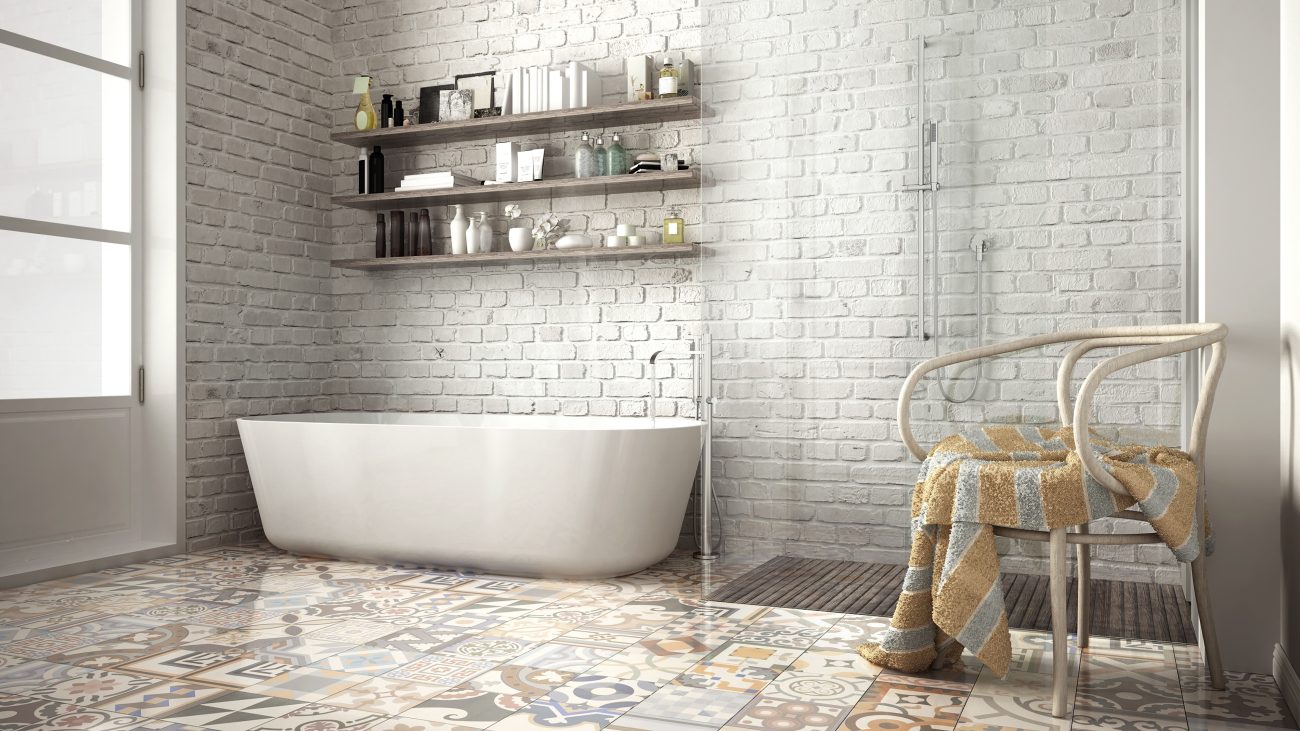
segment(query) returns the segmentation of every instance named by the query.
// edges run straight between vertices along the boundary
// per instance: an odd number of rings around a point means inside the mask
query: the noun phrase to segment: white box
[[[657,75],[653,60],[650,56],[633,56],[626,59],[626,101],[640,101],[639,92],[644,89],[654,93],[657,88]]]
[[[534,180],[534,155],[529,151],[522,151],[517,154],[517,165],[516,180],[520,182],[525,182]]]
[[[518,142],[498,142],[496,146],[496,165],[495,182],[514,182],[518,153]]]

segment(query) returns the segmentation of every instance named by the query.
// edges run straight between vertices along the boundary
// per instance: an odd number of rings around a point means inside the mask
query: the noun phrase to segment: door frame
[[[183,377],[184,187],[184,9],[172,3],[147,3],[137,0],[133,29],[136,50],[145,52],[144,91],[133,95],[132,111],[144,121],[133,130],[137,152],[133,162],[141,167],[133,179],[133,274],[140,290],[132,300],[139,333],[133,333],[133,362],[145,367],[145,399],[139,410],[141,463],[133,472],[140,482],[132,490],[140,497],[138,542],[121,550],[0,576],[0,588],[18,586],[173,554],[184,549]],[[13,400],[3,403],[4,413],[37,406],[46,412],[135,403],[139,381],[133,378],[132,396],[86,398]]]

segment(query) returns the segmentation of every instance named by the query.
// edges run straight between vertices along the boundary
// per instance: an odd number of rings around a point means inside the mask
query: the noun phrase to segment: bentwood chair
[[[945,367],[1059,343],[1078,342],[1062,359],[1057,378],[1057,399],[1061,425],[1073,427],[1077,452],[1088,475],[1113,493],[1128,496],[1126,488],[1108,472],[1089,446],[1091,405],[1096,391],[1103,379],[1117,371],[1146,362],[1208,348],[1187,451],[1199,470],[1197,505],[1204,547],[1206,537],[1204,452],[1208,423],[1216,388],[1226,355],[1227,326],[1213,323],[1198,324],[1098,328],[1043,335],[967,350],[926,360],[914,368],[904,384],[898,404],[899,427],[904,443],[915,458],[924,459],[928,452],[916,441],[910,426],[910,405],[914,389],[926,374]],[[1088,647],[1089,613],[1090,550],[1092,545],[1125,545],[1162,543],[1161,538],[1153,532],[1129,534],[1092,534],[1086,522],[1071,533],[1064,527],[1045,532],[996,526],[995,535],[1049,543],[1051,613],[1053,641],[1053,716],[1064,717],[1067,705],[1067,544],[1075,544],[1077,553],[1078,603],[1077,614],[1078,645],[1081,649]],[[1192,563],[1193,587],[1212,688],[1224,689],[1224,677],[1208,591],[1204,550]],[[1073,371],[1080,358],[1090,351],[1102,347],[1137,348],[1103,360],[1088,373],[1079,392],[1075,407],[1071,409],[1070,388]],[[1111,517],[1148,522],[1145,516],[1137,510],[1123,510]]]

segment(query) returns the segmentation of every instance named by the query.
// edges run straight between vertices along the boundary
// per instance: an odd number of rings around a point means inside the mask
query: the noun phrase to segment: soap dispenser
[[[628,173],[627,154],[625,149],[621,144],[619,135],[615,133],[612,138],[612,142],[607,152],[607,166],[606,175],[622,175]]]
[[[603,138],[598,136],[594,150],[595,175],[608,175],[608,150],[604,147]]]
[[[594,151],[590,142],[590,137],[587,132],[583,132],[580,142],[575,152],[575,177],[582,178],[592,177],[598,174],[595,164]]]
[[[378,125],[378,117],[370,97],[370,90],[371,76],[359,76],[354,79],[353,93],[361,96],[355,115],[354,124],[357,131],[364,131],[375,129]]]

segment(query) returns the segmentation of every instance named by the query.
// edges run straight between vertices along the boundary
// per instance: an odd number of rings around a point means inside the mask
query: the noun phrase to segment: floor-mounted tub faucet
[[[697,360],[692,370],[695,415],[704,425],[702,445],[700,488],[697,504],[698,523],[696,532],[697,550],[694,556],[700,560],[712,560],[720,557],[719,546],[715,546],[712,527],[713,513],[716,504],[712,486],[712,421],[714,400],[712,390],[712,336],[706,331],[698,348],[694,341],[690,341],[688,351],[661,349],[654,352],[649,359],[649,371],[651,380],[650,407],[651,429],[656,427],[658,386],[656,363],[662,358],[690,357]]]

